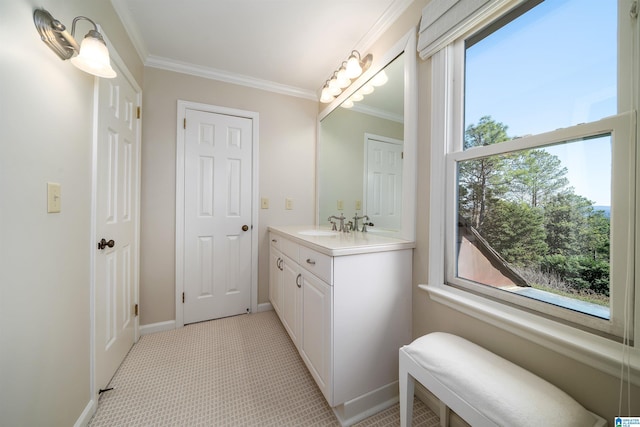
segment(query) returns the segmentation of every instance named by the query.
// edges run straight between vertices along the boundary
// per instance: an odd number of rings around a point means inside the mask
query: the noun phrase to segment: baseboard
[[[258,314],[260,312],[270,311],[273,310],[273,307],[270,302],[266,302],[268,303],[264,303],[258,304],[257,310]]]
[[[95,412],[97,408],[96,401],[93,399],[91,399],[76,422],[75,421],[74,427],[86,427],[89,423]]]
[[[398,389],[398,382],[396,381],[371,392],[332,408],[334,413],[342,427],[350,426],[363,420],[394,405],[399,402]]]
[[[176,329],[176,324],[175,320],[166,321],[145,325],[140,326],[140,336],[145,335],[153,333],[167,331]]]

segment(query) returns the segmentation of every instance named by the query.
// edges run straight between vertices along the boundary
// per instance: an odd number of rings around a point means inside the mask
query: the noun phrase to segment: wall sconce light
[[[370,67],[373,58],[372,54],[368,54],[363,59],[358,51],[353,50],[347,61],[344,61],[339,68],[335,71],[330,79],[326,81],[321,92],[320,102],[324,103],[328,103],[334,100],[336,96],[340,95],[344,90],[351,85],[352,81],[356,79],[365,71]]]
[[[109,52],[102,36],[98,31],[96,23],[87,17],[79,16],[73,19],[71,34],[66,31],[66,27],[57,20],[47,11],[43,9],[35,9],[33,17],[35,26],[43,42],[48,46],[63,60],[70,59],[72,64],[81,70],[99,77],[110,78],[116,77],[116,73],[110,65]],[[85,36],[79,46],[74,37],[77,20],[87,20],[94,26]]]

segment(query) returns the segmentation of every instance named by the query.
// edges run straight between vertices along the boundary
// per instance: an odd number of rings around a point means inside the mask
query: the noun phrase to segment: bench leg
[[[439,406],[440,427],[449,427],[449,417],[450,413],[449,409],[446,405],[446,404],[441,401],[440,400],[439,405]]]
[[[412,426],[412,418],[414,391],[414,378],[406,371],[400,373],[399,380],[400,408],[400,421],[401,427]]]

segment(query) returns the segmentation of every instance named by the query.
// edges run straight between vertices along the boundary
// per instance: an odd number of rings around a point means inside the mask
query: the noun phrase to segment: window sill
[[[440,285],[419,285],[420,288],[428,292],[431,299],[460,312],[502,329],[592,367],[615,377],[620,377],[624,348],[622,344],[564,324],[507,306],[450,286]],[[630,368],[630,379],[632,384],[640,386],[640,350],[632,347],[625,352],[624,356],[628,361]]]

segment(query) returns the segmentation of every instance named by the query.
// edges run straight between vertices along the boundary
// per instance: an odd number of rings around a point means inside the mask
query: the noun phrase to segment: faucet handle
[[[337,229],[336,222],[332,220],[330,220],[330,224],[332,225],[332,231],[337,231]]]
[[[363,232],[367,232],[367,226],[373,226],[375,225],[371,222],[363,222],[362,231]]]

